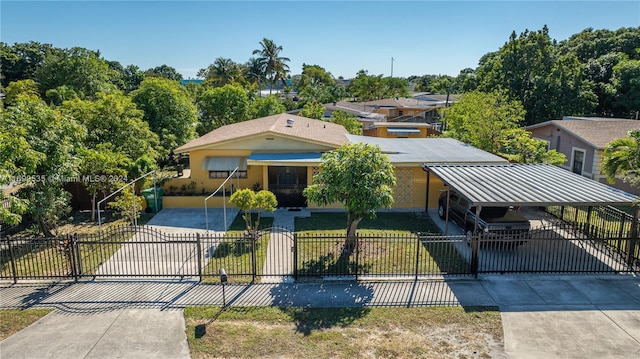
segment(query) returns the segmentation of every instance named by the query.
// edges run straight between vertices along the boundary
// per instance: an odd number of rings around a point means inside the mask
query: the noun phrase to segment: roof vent
[[[296,122],[292,119],[287,119],[286,123],[287,122],[286,128],[287,127],[292,127],[294,122]]]

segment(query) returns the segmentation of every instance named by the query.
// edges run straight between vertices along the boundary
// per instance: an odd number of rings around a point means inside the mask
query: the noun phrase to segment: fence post
[[[10,255],[10,261],[12,273],[13,281],[14,284],[17,284],[17,271],[16,267],[15,258],[13,247],[11,243],[12,240],[10,236],[7,236],[6,239],[8,244]]]
[[[635,248],[638,244],[638,240],[637,238],[638,234],[639,218],[638,220],[639,212],[639,208],[637,204],[634,208],[634,213],[631,225],[631,229],[627,241],[627,262],[630,266],[634,265],[635,260],[640,260],[640,258],[635,258]]]
[[[618,238],[622,238],[623,237],[624,229],[626,218],[627,217],[625,212],[621,212],[620,215],[620,226],[618,236]]]
[[[252,248],[251,254],[252,258],[252,282],[255,282],[257,274],[257,268],[256,259],[257,255],[256,250],[256,241],[257,231],[252,230],[250,235],[250,239]],[[270,234],[273,232],[272,230]]]
[[[356,245],[355,249],[356,253],[355,274],[355,280],[358,281],[359,268],[360,246],[359,234],[356,233]],[[347,265],[347,271],[348,269],[348,264]],[[348,259],[347,262],[348,263]]]
[[[586,232],[588,240],[593,238],[592,229],[591,219],[592,215],[592,206],[588,206],[587,208],[586,227]]]
[[[479,234],[475,230],[472,235],[471,244],[472,253],[471,262],[471,271],[475,278],[476,279],[478,278],[479,256]]]
[[[197,256],[197,260],[198,272],[199,282],[202,282],[202,269],[203,271],[202,264],[202,253],[201,242],[200,233],[196,233]]]
[[[298,280],[298,248],[297,246],[298,242],[297,233],[293,232],[293,261],[294,281],[297,282]]]
[[[78,283],[79,277],[83,272],[82,263],[82,259],[79,244],[79,237],[76,232],[73,236],[71,244],[72,248],[72,255],[74,259],[75,282]]]
[[[421,243],[421,234],[422,233],[418,232],[416,238],[416,252],[415,271],[415,278],[416,282],[418,280],[419,268],[420,245]]]

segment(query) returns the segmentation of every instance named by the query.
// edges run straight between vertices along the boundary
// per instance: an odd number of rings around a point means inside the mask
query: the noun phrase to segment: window
[[[403,110],[399,110],[398,112],[398,116],[403,116],[404,113]]]
[[[231,171],[219,171],[215,170],[217,171],[209,171],[209,178],[212,179],[225,179],[229,176],[230,172]],[[245,170],[239,170],[234,174],[233,178],[247,178],[247,171]]]
[[[578,174],[582,175],[583,174],[585,155],[585,151],[580,149],[573,149],[572,160],[572,172]]]

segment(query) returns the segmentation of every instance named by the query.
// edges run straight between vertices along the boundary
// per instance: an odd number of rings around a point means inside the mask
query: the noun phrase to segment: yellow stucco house
[[[449,138],[382,138],[350,135],[342,126],[328,122],[287,114],[279,114],[221,127],[176,149],[176,154],[188,154],[190,167],[182,177],[169,180],[164,185],[165,194],[163,201],[163,208],[203,208],[204,198],[214,192],[237,167],[236,173],[225,187],[226,200],[230,192],[242,188],[267,189],[275,194],[281,207],[301,207],[318,208],[315,204],[306,202],[302,192],[313,180],[313,175],[319,171],[322,153],[332,150],[348,142],[364,142],[377,145],[389,156],[396,172],[397,184],[394,190],[394,208],[423,210],[427,207],[436,207],[439,193],[444,187],[439,179],[431,177],[429,185],[430,193],[427,197],[427,177],[420,165],[425,164],[473,164],[506,163],[505,159]],[[216,196],[207,202],[207,207],[223,207],[223,197]],[[174,195],[178,188],[189,189],[189,195]],[[342,208],[339,203],[333,208]]]

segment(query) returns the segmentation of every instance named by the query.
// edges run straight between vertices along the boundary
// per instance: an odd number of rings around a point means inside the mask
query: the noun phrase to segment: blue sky
[[[539,30],[546,24],[552,38],[560,41],[589,27],[596,29],[614,29],[640,26],[640,1],[366,1],[340,2],[322,1],[250,2],[198,1],[194,2],[156,1],[70,1],[52,1],[42,2],[1,0],[0,5],[0,40],[10,44],[32,40],[64,48],[78,46],[100,51],[106,59],[119,61],[122,65],[134,64],[144,69],[164,64],[174,67],[186,77],[195,77],[197,70],[210,64],[218,57],[226,57],[238,62],[245,62],[265,36],[283,47],[282,55],[290,58],[291,74],[299,74],[303,63],[321,65],[335,76],[353,77],[362,68],[372,74],[389,76],[394,57],[394,76],[437,74],[457,75],[465,67],[475,68],[481,56],[502,46],[512,31]]]

